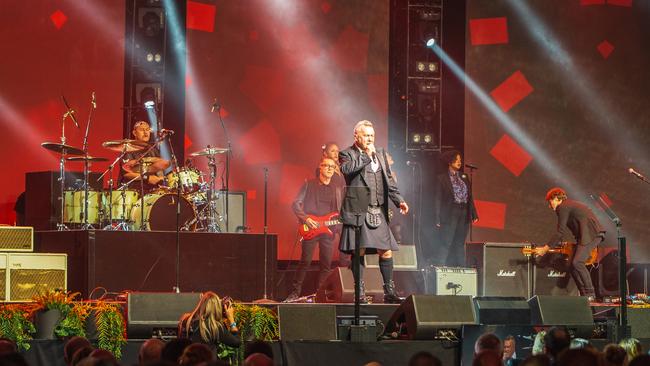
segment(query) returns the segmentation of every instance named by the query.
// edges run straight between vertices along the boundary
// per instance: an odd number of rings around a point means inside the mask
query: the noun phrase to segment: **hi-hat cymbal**
[[[72,157],[67,157],[66,160],[70,161],[74,161],[74,162],[87,160],[93,162],[98,162],[107,161],[108,159],[103,157],[85,156],[70,156]]]
[[[209,147],[204,149],[203,149],[190,154],[190,156],[194,157],[211,155],[222,154],[227,152],[228,150],[227,148]]]
[[[169,167],[170,163],[169,161],[158,157],[145,157],[141,159],[144,172],[150,174],[165,170]],[[139,162],[139,160],[133,159],[123,165],[124,169],[128,172],[136,173],[140,173],[141,169]]]
[[[130,152],[139,151],[145,149],[150,145],[148,143],[136,140],[128,139],[123,139],[121,140],[115,140],[103,142],[102,146],[110,150],[121,152],[126,148],[126,152]]]
[[[67,145],[59,143],[49,142],[44,142],[40,145],[44,148],[57,153],[65,155],[84,155],[83,150]]]

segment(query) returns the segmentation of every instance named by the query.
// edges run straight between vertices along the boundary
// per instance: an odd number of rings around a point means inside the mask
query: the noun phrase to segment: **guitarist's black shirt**
[[[565,200],[556,208],[555,212],[558,218],[556,231],[552,236],[547,243],[550,246],[555,246],[561,241],[572,241],[572,235],[578,244],[586,245],[594,240],[598,236],[604,236],[605,231],[595,216],[587,206],[579,202],[571,200]]]

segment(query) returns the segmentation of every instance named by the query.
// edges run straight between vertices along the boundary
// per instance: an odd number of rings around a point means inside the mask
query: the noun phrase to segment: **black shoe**
[[[404,301],[405,297],[400,297],[397,293],[394,282],[391,279],[388,283],[384,284],[383,289],[384,287],[384,303],[397,304],[398,304]]]

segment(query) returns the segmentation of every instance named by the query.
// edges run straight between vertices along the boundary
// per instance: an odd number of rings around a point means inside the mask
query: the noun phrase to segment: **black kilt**
[[[360,228],[360,247],[366,249],[365,254],[373,254],[377,253],[377,249],[382,250],[390,250],[395,251],[399,250],[399,246],[392,233],[387,222],[385,213],[381,209],[382,217],[382,223],[376,228],[370,228],[364,220],[363,224]],[[344,225],[342,231],[339,246],[339,251],[349,254],[355,250],[355,227],[350,225]]]

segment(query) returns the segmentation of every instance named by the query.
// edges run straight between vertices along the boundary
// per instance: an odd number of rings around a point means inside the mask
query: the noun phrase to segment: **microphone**
[[[92,108],[95,109],[97,108],[95,92],[93,91],[91,95],[91,100]]]
[[[79,128],[80,126],[74,114],[75,114],[75,110],[71,109],[64,95],[61,95],[63,101],[67,109],[67,110],[63,117],[65,117],[64,118],[69,116],[73,121],[74,122],[76,127]]]
[[[407,161],[406,160],[406,165],[410,167],[412,166],[416,166],[419,165],[419,162],[415,161],[409,161],[411,160]]]
[[[174,131],[169,129],[162,129],[158,131],[158,135],[161,136],[169,136],[174,134]]]
[[[478,170],[478,167],[476,165],[469,163],[465,163],[465,167],[476,170]]]
[[[634,175],[638,178],[645,181],[646,179],[642,174],[634,170],[633,168],[629,168],[628,171],[629,173]]]
[[[211,106],[211,113],[212,113],[216,110],[220,110],[221,106],[217,98],[214,98],[214,101],[212,105]]]

